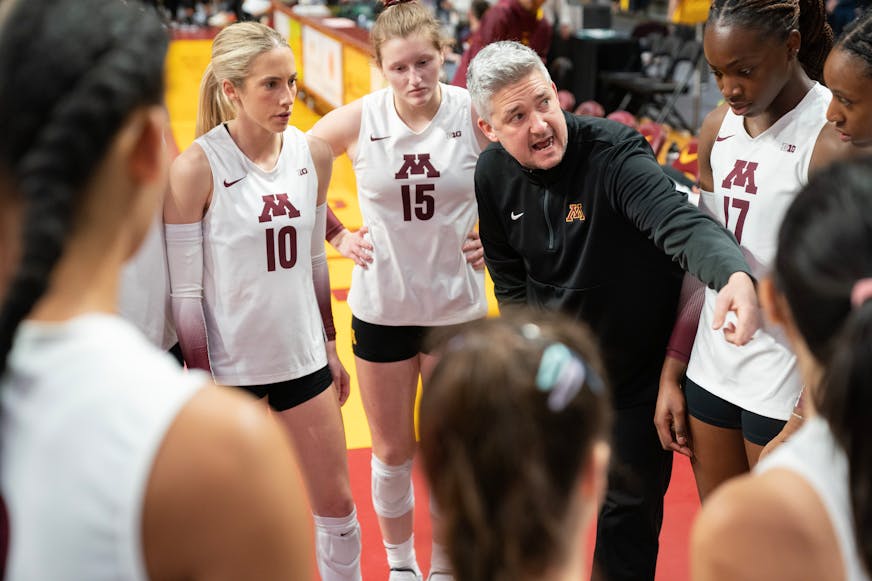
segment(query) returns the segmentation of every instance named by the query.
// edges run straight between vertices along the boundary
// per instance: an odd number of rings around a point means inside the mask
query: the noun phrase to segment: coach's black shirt
[[[500,305],[523,303],[542,308],[559,309],[588,324],[597,336],[618,409],[656,400],[661,367],[674,320],[684,268],[716,290],[725,285],[730,275],[738,271],[751,273],[731,233],[692,206],[663,173],[644,137],[633,129],[608,120],[566,114],[568,141],[563,161],[551,170],[526,170],[498,144],[492,144],[480,155],[474,176],[485,257]]]

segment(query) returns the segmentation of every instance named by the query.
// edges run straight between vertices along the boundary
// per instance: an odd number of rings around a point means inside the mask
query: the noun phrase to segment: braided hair
[[[168,38],[156,15],[137,4],[114,0],[6,0],[8,13],[0,28],[0,150],[0,169],[11,181],[24,206],[21,261],[11,281],[5,302],[0,310],[0,373],[4,370],[15,331],[47,289],[52,272],[70,235],[84,186],[107,152],[116,133],[136,107],[161,103],[163,96],[163,71]]]
[[[823,81],[823,67],[833,42],[832,29],[826,21],[826,12],[823,0],[713,0],[709,15],[708,22],[712,24],[732,24],[757,30],[785,41],[790,31],[796,29],[801,33],[801,46],[797,57],[809,78],[819,82]]]
[[[846,51],[862,60],[865,65],[864,75],[872,77],[872,10],[869,10],[846,27],[843,33],[838,39],[834,47]]]

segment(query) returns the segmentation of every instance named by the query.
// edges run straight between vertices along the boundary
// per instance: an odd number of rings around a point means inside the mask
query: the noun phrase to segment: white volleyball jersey
[[[162,218],[157,216],[139,250],[125,265],[122,271],[119,298],[119,311],[122,317],[131,322],[140,329],[151,342],[165,351],[177,342],[171,307],[169,279],[163,223]]]
[[[814,489],[825,508],[838,540],[846,581],[870,581],[870,576],[860,558],[854,538],[852,510],[848,482],[849,472],[848,461],[843,449],[837,444],[826,421],[818,416],[807,420],[800,430],[761,461],[755,468],[755,472],[761,473],[774,469],[786,469],[796,473]]]
[[[203,219],[204,270],[204,309],[211,369],[218,383],[240,386],[275,383],[304,376],[326,366],[325,336],[313,284],[311,261],[311,244],[317,199],[317,176],[305,135],[291,126],[284,132],[282,148],[276,165],[270,172],[259,168],[239,150],[225,126],[220,125],[195,141],[205,152],[212,170],[213,190],[211,204]]]
[[[155,347],[131,324],[117,316],[92,313],[61,323],[23,323],[17,332],[6,375],[0,383],[0,449],[0,481],[8,510],[11,532],[6,581],[59,579],[87,581],[147,580],[142,541],[142,509],[147,485],[156,454],[177,414],[209,379],[203,372],[183,372],[171,356]]]
[[[483,272],[474,270],[466,261],[461,249],[467,235],[477,224],[477,209],[473,183],[474,169],[480,150],[475,136],[469,95],[465,89],[441,84],[442,100],[438,111],[428,126],[420,132],[413,132],[396,114],[391,89],[384,89],[363,97],[363,107],[356,159],[354,164],[363,223],[369,228],[369,238],[373,246],[373,262],[365,269],[354,266],[348,302],[354,315],[365,322],[384,325],[417,325],[426,326],[454,324],[485,316],[487,311]]]
[[[796,107],[755,138],[750,137],[744,127],[744,118],[727,111],[711,152],[714,192],[701,192],[700,207],[735,234],[754,276],[759,280],[767,274],[775,255],[778,230],[784,215],[801,187],[808,181],[809,164],[818,135],[826,123],[825,114],[831,95],[825,87],[816,83]],[[742,408],[764,416],[781,420],[788,419],[800,390],[801,381],[794,356],[780,328],[763,322],[763,326],[746,346],[738,347],[727,342],[721,331],[712,330],[716,292],[706,288],[706,296],[687,373],[689,378],[713,394]]]

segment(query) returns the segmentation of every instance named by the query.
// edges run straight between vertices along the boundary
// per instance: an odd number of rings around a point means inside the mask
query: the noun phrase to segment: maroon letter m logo
[[[277,218],[286,215],[290,218],[300,217],[300,212],[289,202],[287,193],[263,195],[262,197],[264,204],[262,212],[259,218],[259,222],[271,222],[273,217]]]
[[[730,173],[725,177],[722,183],[722,187],[729,189],[735,186],[744,187],[746,192],[750,194],[757,194],[757,188],[755,182],[755,171],[758,166],[758,162],[749,162],[742,160],[736,160],[734,167]]]
[[[432,178],[439,177],[440,173],[432,165],[430,161],[430,154],[426,153],[420,154],[403,154],[404,162],[401,168],[395,175],[395,179],[409,179],[410,173],[418,175],[426,172],[426,176]]]

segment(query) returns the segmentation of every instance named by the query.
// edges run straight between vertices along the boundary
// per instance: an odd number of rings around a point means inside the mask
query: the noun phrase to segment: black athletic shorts
[[[176,359],[180,366],[184,366],[185,364],[180,345],[177,341],[173,346],[169,348],[168,352]]]
[[[698,420],[713,426],[730,429],[740,429],[745,440],[757,445],[764,446],[782,430],[786,422],[753,413],[729,402],[709,392],[689,379],[685,379],[685,396],[688,413]]]
[[[279,412],[287,410],[304,403],[322,393],[331,385],[333,380],[329,367],[325,366],[317,371],[303,377],[276,383],[259,385],[237,386],[261,399],[267,396],[269,406],[275,411]]]
[[[391,326],[368,323],[352,316],[352,346],[354,355],[369,362],[384,363],[402,361],[412,358],[421,353],[430,353],[430,347],[426,340],[430,331],[437,329],[441,330],[460,326],[456,325],[437,327],[415,326]]]

